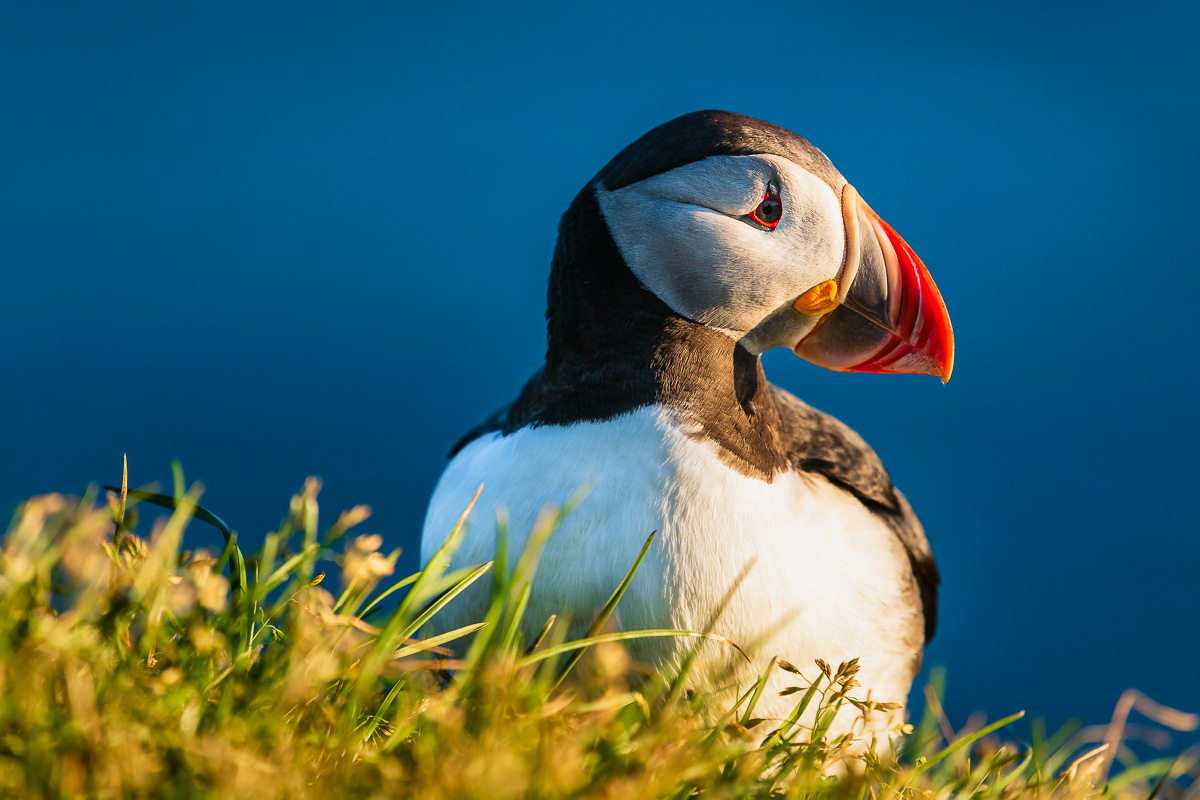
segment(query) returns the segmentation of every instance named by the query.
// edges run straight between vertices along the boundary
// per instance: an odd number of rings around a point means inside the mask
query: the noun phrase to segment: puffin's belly
[[[905,553],[891,531],[854,497],[822,479],[789,472],[769,483],[742,475],[722,463],[713,444],[686,436],[666,410],[651,406],[606,422],[523,429],[506,437],[491,433],[465,447],[444,472],[429,507],[422,544],[422,562],[429,560],[480,484],[485,484],[453,566],[489,561],[495,554],[494,508],[501,503],[509,510],[510,564],[524,545],[538,513],[547,502],[562,503],[584,483],[593,487],[589,495],[552,536],[542,556],[529,607],[528,624],[535,629],[552,613],[570,613],[577,630],[587,625],[626,573],[651,530],[660,534],[617,610],[620,627],[706,629],[735,640],[753,655],[757,672],[773,654],[794,662],[810,677],[814,657],[833,662],[860,656],[863,682],[880,699],[903,702],[916,667],[911,633],[921,610],[912,607],[913,585]],[[440,629],[482,619],[487,587],[479,586],[441,611]],[[657,662],[670,662],[691,643],[658,639],[634,647],[635,654]],[[744,574],[723,612],[714,619],[722,599]],[[708,646],[709,659],[721,659],[730,651]]]

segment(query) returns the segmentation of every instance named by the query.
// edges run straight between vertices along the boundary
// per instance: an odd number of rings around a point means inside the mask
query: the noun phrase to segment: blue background
[[[951,719],[1026,709],[1056,725],[1071,716],[1104,722],[1122,689],[1135,685],[1162,702],[1200,712],[1200,543],[1196,521],[1196,189],[1195,11],[1182,5],[1135,11],[1114,6],[911,4],[535,4],[508,8],[385,4],[61,4],[29,1],[0,8],[0,413],[0,501],[6,514],[25,496],[119,480],[121,453],[129,452],[132,482],[168,481],[171,457],[208,486],[206,504],[253,539],[276,524],[306,474],[323,475],[326,516],[361,501],[376,509],[371,523],[414,564],[424,505],[456,436],[516,393],[542,355],[544,291],[558,215],[588,178],[624,145],[657,123],[698,108],[721,107],[768,119],[809,137],[922,256],[941,288],[955,324],[959,362],[948,387],[930,378],[830,374],[779,351],[765,359],[771,379],[848,422],[873,444],[924,520],[944,574],[941,627],[926,662],[949,666]]]

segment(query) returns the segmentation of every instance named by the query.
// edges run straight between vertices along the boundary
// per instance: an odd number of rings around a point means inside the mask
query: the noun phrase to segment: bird
[[[927,374],[949,381],[954,361],[953,332],[944,301],[922,261],[813,144],[783,127],[729,111],[705,110],[662,123],[623,149],[582,188],[561,218],[549,275],[546,358],[514,400],[460,437],[430,499],[422,534],[421,563],[428,564],[482,484],[450,566],[479,564],[496,558],[495,509],[508,513],[508,548],[518,556],[546,503],[563,504],[584,484],[589,492],[546,542],[525,614],[534,630],[552,614],[570,617],[572,634],[581,634],[623,579],[651,532],[658,532],[613,615],[619,630],[673,629],[707,631],[743,645],[747,663],[708,643],[691,671],[697,679],[755,679],[776,656],[812,679],[815,664],[857,660],[856,692],[878,703],[866,723],[871,731],[896,731],[903,723],[904,705],[937,622],[939,571],[922,525],[872,449],[849,427],[766,380],[760,355],[783,346],[811,363],[834,371]],[[694,643],[665,636],[628,643],[637,661],[677,669]],[[439,612],[439,625],[450,629],[483,619],[488,593],[480,582]],[[797,677],[775,670],[754,714],[773,719],[786,717],[798,698],[779,693]],[[843,710],[830,732],[850,731],[855,721]]]

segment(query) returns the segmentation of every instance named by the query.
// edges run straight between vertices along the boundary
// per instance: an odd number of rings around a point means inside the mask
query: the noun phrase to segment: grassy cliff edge
[[[733,646],[699,631],[610,632],[603,620],[620,601],[621,586],[584,640],[569,643],[552,617],[531,642],[522,638],[523,609],[536,568],[537,549],[568,509],[548,509],[519,560],[450,572],[439,557],[420,573],[399,579],[393,574],[398,553],[382,554],[380,537],[349,532],[370,514],[364,506],[343,513],[324,531],[318,525],[318,480],[310,479],[257,552],[243,556],[229,527],[197,505],[200,491],[177,478],[173,497],[123,491],[74,499],[58,495],[38,496],[21,505],[3,540],[0,560],[0,788],[8,796],[41,797],[589,797],[1070,798],[1090,796],[1200,798],[1197,752],[1139,762],[1124,744],[1129,710],[1135,706],[1165,727],[1193,729],[1198,720],[1129,694],[1108,728],[1043,735],[1035,723],[1028,741],[1015,741],[1010,718],[954,731],[940,711],[938,686],[930,688],[924,717],[901,731],[897,758],[852,736],[827,738],[823,728],[846,703],[867,712],[871,703],[855,696],[855,664],[771,665],[793,676],[796,711],[783,721],[754,715],[764,682],[740,688],[736,703],[713,712],[682,675],[650,674],[627,660],[619,641],[639,635],[690,636],[698,647]],[[492,584],[492,605],[479,623],[432,638],[419,639],[423,625],[465,588],[481,578]],[[187,549],[186,529],[200,520],[220,527],[228,540],[221,553]],[[171,506],[144,537],[137,534],[137,499]],[[456,546],[453,532],[442,555]]]

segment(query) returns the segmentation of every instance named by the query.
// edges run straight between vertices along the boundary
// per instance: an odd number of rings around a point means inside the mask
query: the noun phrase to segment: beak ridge
[[[839,276],[841,304],[816,326],[813,331],[794,346],[796,354],[827,368],[840,371],[933,374],[947,382],[952,372],[954,357],[953,331],[943,298],[923,263],[908,244],[862,200],[848,183],[843,191],[842,206],[847,238],[845,259]]]
[[[938,375],[944,383],[949,381],[953,369],[954,355],[953,331],[946,306],[937,287],[924,264],[902,237],[864,202],[859,202],[870,220],[883,251],[889,277],[898,276],[898,291],[888,293],[891,341],[877,356],[854,367],[852,371],[875,372],[915,372]]]

